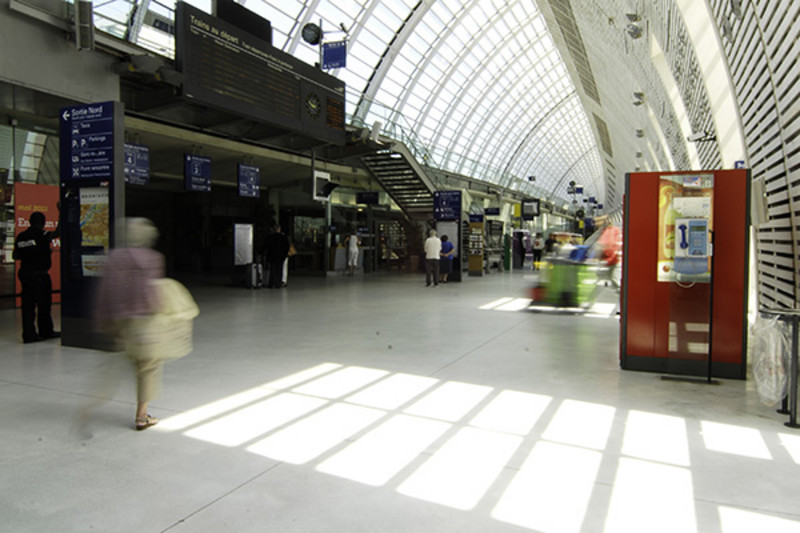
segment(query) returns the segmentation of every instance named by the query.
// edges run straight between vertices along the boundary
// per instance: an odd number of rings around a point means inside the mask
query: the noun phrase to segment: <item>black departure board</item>
[[[272,125],[302,133],[317,139],[339,145],[345,145],[345,83],[234,26],[180,1],[176,10],[176,66],[184,75],[183,96],[190,100]]]

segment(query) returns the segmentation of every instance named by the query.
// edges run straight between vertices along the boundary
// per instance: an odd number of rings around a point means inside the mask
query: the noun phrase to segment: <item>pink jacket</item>
[[[99,286],[96,303],[96,323],[102,330],[114,320],[152,314],[160,308],[161,304],[156,288],[149,280],[164,278],[164,256],[151,248],[118,248],[111,251],[105,266],[104,274]]]

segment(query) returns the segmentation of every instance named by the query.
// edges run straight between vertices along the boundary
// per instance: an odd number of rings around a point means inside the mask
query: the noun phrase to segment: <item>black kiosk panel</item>
[[[176,66],[184,74],[183,97],[202,104],[307,135],[320,140],[339,145],[345,145],[345,83],[295,58],[229,23],[207,14],[185,3],[178,3],[176,13]]]

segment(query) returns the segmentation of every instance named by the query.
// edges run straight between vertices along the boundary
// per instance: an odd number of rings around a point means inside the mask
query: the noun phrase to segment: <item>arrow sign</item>
[[[112,180],[114,176],[115,135],[114,102],[103,102],[62,108],[60,115],[61,151],[61,166],[68,181],[89,179]]]

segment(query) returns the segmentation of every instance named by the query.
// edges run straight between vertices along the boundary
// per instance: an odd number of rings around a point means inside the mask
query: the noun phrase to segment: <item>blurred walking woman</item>
[[[165,359],[184,356],[191,350],[191,319],[197,315],[197,307],[183,285],[164,277],[164,256],[152,248],[158,237],[158,229],[146,218],[130,218],[125,221],[123,246],[113,249],[109,255],[98,291],[96,312],[98,327],[115,337],[137,368],[137,408],[135,418],[136,430],[143,430],[157,423],[158,419],[148,414],[148,403],[159,396],[161,387],[163,363]],[[182,320],[173,320],[176,315]]]

